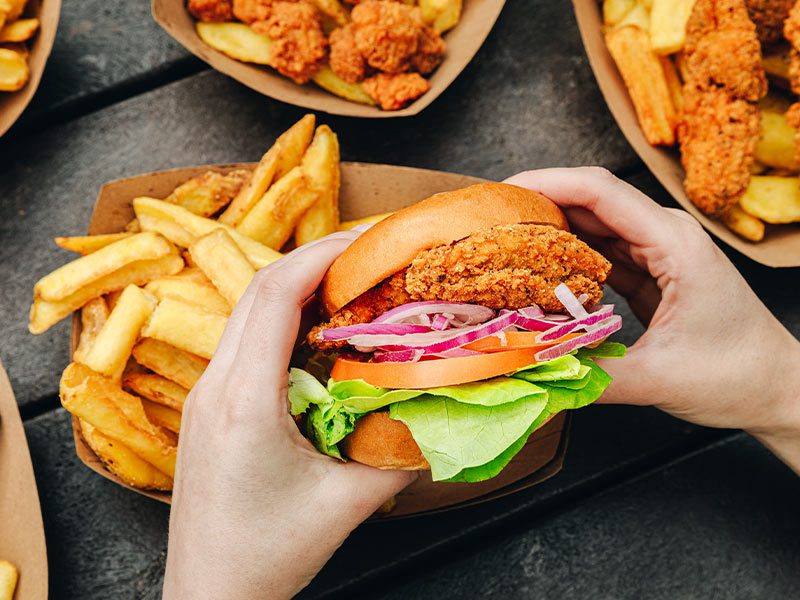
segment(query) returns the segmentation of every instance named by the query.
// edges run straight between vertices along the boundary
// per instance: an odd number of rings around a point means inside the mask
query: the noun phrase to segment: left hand
[[[330,264],[359,234],[355,232],[337,233],[298,249],[259,272],[233,312],[212,362],[189,396],[184,407],[170,525],[164,598],[205,598],[226,599],[289,598],[305,587],[351,531],[384,503],[414,480],[415,472],[382,471],[353,462],[341,463],[317,452],[301,434],[287,409],[288,365],[299,326],[303,301],[312,295]]]

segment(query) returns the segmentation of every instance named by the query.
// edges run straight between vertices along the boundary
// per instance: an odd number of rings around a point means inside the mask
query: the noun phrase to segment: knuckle
[[[599,180],[604,183],[615,185],[621,181],[607,168],[600,166],[586,166],[579,169],[590,176]]]
[[[256,296],[259,303],[275,304],[284,301],[290,293],[290,288],[282,278],[278,277],[275,270],[262,270],[257,273],[254,279],[254,284],[256,287]]]

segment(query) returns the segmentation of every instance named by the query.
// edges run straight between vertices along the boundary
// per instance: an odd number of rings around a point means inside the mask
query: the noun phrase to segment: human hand
[[[653,405],[683,419],[702,425],[747,429],[800,471],[800,432],[800,344],[770,313],[731,263],[687,212],[664,208],[602,168],[532,170],[511,177],[507,182],[543,193],[562,207],[574,231],[613,262],[608,284],[626,298],[634,313],[648,329],[623,359],[600,361],[615,379],[600,401],[642,405]]]
[[[332,235],[297,250],[259,272],[232,313],[219,347],[203,376],[191,392],[184,407],[171,514],[164,592],[165,599],[188,598],[242,599],[291,597],[308,584],[350,532],[384,503],[411,482],[417,474],[398,471],[382,471],[353,462],[344,464],[317,452],[298,430],[287,407],[288,365],[300,323],[302,304],[315,290],[329,265],[358,235],[355,231]]]

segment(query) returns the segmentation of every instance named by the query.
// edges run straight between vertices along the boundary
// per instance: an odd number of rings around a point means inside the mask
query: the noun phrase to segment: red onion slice
[[[384,351],[376,352],[373,357],[373,361],[377,363],[386,362],[418,362],[424,353],[422,350],[403,350],[401,351],[388,352]]]
[[[603,305],[584,318],[557,325],[545,331],[537,336],[536,342],[547,342],[554,341],[572,332],[577,329],[584,329],[607,319],[613,315],[614,305]]]
[[[558,299],[572,316],[574,319],[581,319],[587,317],[588,313],[579,300],[569,288],[566,284],[562,283],[555,288],[554,293]]]
[[[426,356],[430,356],[440,358],[459,358],[464,357],[481,355],[483,353],[476,351],[470,350],[463,348],[460,347],[450,350]]]
[[[587,332],[579,336],[570,339],[539,352],[535,356],[536,362],[542,362],[555,359],[567,354],[577,349],[591,344],[601,340],[613,333],[621,329],[621,316],[615,315],[589,328]]]
[[[536,305],[532,305],[532,306],[521,308],[516,311],[523,317],[528,318],[540,318],[545,316],[544,311]]]
[[[455,317],[452,313],[444,313],[442,314],[435,315],[431,321],[431,329],[438,331],[442,331],[446,329],[450,326],[451,322]]]
[[[374,336],[387,335],[400,335],[415,334],[429,332],[430,328],[422,325],[418,325],[403,323],[376,323],[365,323],[321,330],[320,338],[326,341],[342,341],[358,335],[370,335]],[[355,345],[370,345],[368,344],[352,344]]]
[[[408,303],[387,311],[375,319],[372,323],[399,323],[416,316],[447,313],[452,314],[462,323],[466,325],[473,325],[482,323],[494,317],[495,313],[492,309],[478,305],[466,303],[430,301]]]

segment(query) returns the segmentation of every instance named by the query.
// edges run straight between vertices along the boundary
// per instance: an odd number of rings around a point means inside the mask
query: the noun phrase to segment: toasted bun
[[[558,206],[540,193],[504,183],[484,183],[457,190],[438,194],[399,211],[372,227],[362,235],[332,264],[321,285],[321,301],[327,313],[331,315],[380,282],[409,265],[419,252],[438,246],[453,243],[478,231],[500,225],[524,223],[550,225],[559,229],[568,230],[566,219]]]
[[[390,419],[387,411],[370,413],[357,420],[354,431],[338,444],[346,456],[355,461],[382,469],[407,470],[430,470],[430,465],[424,457],[406,425],[399,421]]]

